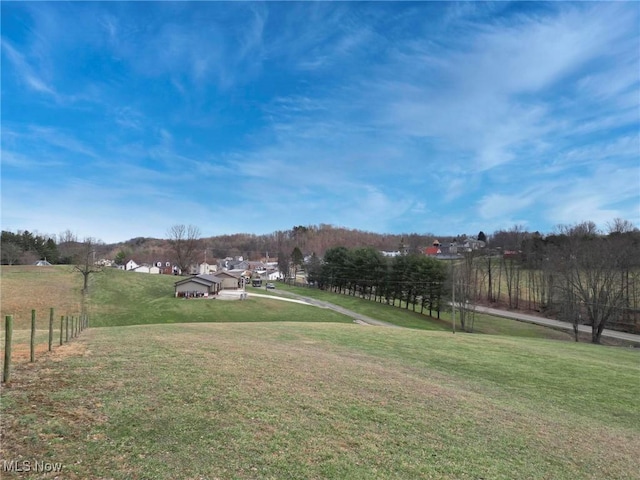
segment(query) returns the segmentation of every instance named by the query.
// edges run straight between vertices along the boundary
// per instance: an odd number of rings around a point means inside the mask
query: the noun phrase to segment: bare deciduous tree
[[[2,264],[13,265],[18,263],[23,252],[17,244],[8,242],[3,242],[1,246],[1,252]]]
[[[186,226],[182,224],[172,226],[168,231],[168,239],[173,252],[175,264],[179,267],[183,274],[188,273],[191,266],[196,263],[197,254],[200,250],[200,238],[201,234],[200,229],[196,226],[192,225]]]
[[[77,245],[75,254],[74,255],[74,265],[73,270],[83,274],[83,287],[82,292],[84,296],[88,291],[88,285],[91,274],[103,271],[103,265],[96,265],[96,247],[103,242],[91,237],[86,237],[83,242]]]
[[[623,248],[617,248],[610,238],[598,235],[597,230],[592,226],[592,222],[585,222],[572,227],[562,229],[567,238],[562,248],[558,251],[557,266],[565,284],[564,299],[570,301],[572,305],[565,305],[564,310],[570,314],[575,331],[583,313],[587,324],[591,325],[593,343],[600,343],[601,334],[608,322],[621,315],[623,304],[623,290],[621,284],[620,271],[628,253]]]
[[[609,233],[616,233],[620,234],[633,232],[638,230],[633,223],[627,220],[619,218],[615,218],[611,223],[607,223],[607,228]]]

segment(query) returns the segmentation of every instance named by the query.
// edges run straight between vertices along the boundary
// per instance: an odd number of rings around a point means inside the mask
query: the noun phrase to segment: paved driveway
[[[368,317],[328,302],[323,301],[280,290],[271,295],[254,293],[249,290],[248,296],[264,297],[278,300],[287,301],[310,305],[322,308],[328,308],[353,318],[355,322],[360,324],[393,327],[397,327],[396,325]],[[513,320],[519,321],[568,330],[573,330],[573,325],[568,323],[523,313],[503,310],[480,306],[476,306],[475,310],[480,313],[484,313]],[[630,342],[640,345],[640,335],[605,329],[601,336]],[[586,325],[579,325],[579,331],[583,333],[591,334],[591,327]]]
[[[522,313],[497,309],[481,306],[476,306],[475,310],[480,313],[484,313],[505,318],[557,328],[573,331],[573,325],[569,323]],[[640,344],[640,335],[616,331],[608,329],[604,329],[602,333],[602,337],[606,337]],[[585,325],[578,325],[579,332],[591,334],[591,326]]]
[[[247,293],[249,297],[261,297],[284,301],[288,301],[317,307],[330,309],[347,316],[353,318],[356,323],[364,325],[371,325],[391,327],[397,327],[396,325],[368,317],[344,308],[331,303],[295,294],[290,292],[280,291],[271,295],[254,293],[249,290]],[[288,296],[292,298],[284,298]]]

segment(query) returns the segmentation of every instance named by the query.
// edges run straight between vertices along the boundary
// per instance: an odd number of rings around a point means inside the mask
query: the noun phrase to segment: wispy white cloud
[[[572,178],[570,182],[559,182],[553,187],[549,189],[543,201],[547,204],[549,217],[556,223],[569,224],[585,220],[591,220],[601,225],[617,217],[629,219],[637,222],[640,212],[640,168],[636,167],[611,168],[604,166],[597,169],[592,176]]]
[[[511,195],[491,193],[481,198],[478,205],[477,210],[481,218],[485,220],[493,220],[498,219],[511,218],[515,213],[519,212],[528,207],[535,201],[535,197],[529,192],[525,193],[519,193]]]
[[[29,63],[23,54],[13,47],[8,40],[2,38],[1,42],[2,46],[2,50],[11,63],[19,81],[34,91],[52,96],[53,98],[57,99],[58,95],[54,88],[43,79]]]
[[[377,114],[380,124],[400,134],[432,138],[457,146],[475,155],[475,168],[482,170],[498,167],[521,158],[516,152],[528,146],[531,142],[555,133],[554,127],[563,117],[553,106],[556,101],[551,90],[562,87],[573,103],[588,101],[572,84],[571,76],[577,75],[589,62],[600,61],[602,57],[616,50],[617,45],[633,28],[633,19],[617,20],[621,12],[616,8],[604,8],[596,5],[577,8],[562,6],[557,14],[549,16],[522,16],[515,24],[505,25],[498,23],[472,25],[467,33],[452,43],[455,48],[439,48],[426,43],[414,51],[397,52],[394,63],[384,70],[393,73],[395,78],[377,78],[369,83],[373,104],[379,106]],[[577,126],[588,112],[575,110],[576,119],[566,119]],[[437,62],[423,60],[436,57]],[[387,100],[374,103],[373,98]],[[622,28],[611,28],[612,22]]]
[[[30,121],[19,115],[3,128],[3,154],[14,172],[37,167],[39,155],[58,166],[58,182],[67,182],[68,197],[56,201],[63,220],[87,216],[86,225],[100,228],[89,212],[105,205],[101,222],[118,232],[123,210],[139,219],[136,235],[155,230],[162,234],[171,223],[207,223],[215,234],[225,230],[267,232],[295,224],[330,223],[365,229],[460,233],[530,222],[537,229],[592,212],[597,221],[611,214],[638,221],[638,178],[639,10],[624,3],[364,3],[132,4],[30,4],[29,31],[17,36],[3,34],[2,49],[8,73],[20,81],[23,89],[53,99]],[[31,200],[13,200],[8,204],[34,221]],[[96,194],[79,207],[75,205],[91,189]],[[22,185],[16,173],[10,193]],[[26,95],[22,105],[35,105]]]
[[[89,146],[75,136],[69,134],[60,129],[42,126],[32,125],[26,135],[33,141],[41,142],[60,149],[90,157],[98,157],[93,148]]]

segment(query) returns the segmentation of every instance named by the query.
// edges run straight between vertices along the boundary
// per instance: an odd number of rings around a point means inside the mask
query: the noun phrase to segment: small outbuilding
[[[222,280],[214,275],[207,274],[203,274],[185,278],[176,282],[175,283],[175,297],[207,297],[218,294],[222,287]]]
[[[237,289],[241,287],[241,281],[240,276],[242,271],[233,272],[227,271],[220,271],[216,272],[215,276],[221,280],[221,289]]]

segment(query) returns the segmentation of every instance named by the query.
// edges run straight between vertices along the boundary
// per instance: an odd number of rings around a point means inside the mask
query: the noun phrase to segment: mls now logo
[[[29,472],[41,473],[60,472],[62,471],[62,463],[55,463],[42,461],[16,460],[2,460],[1,469],[2,472],[24,473]]]

